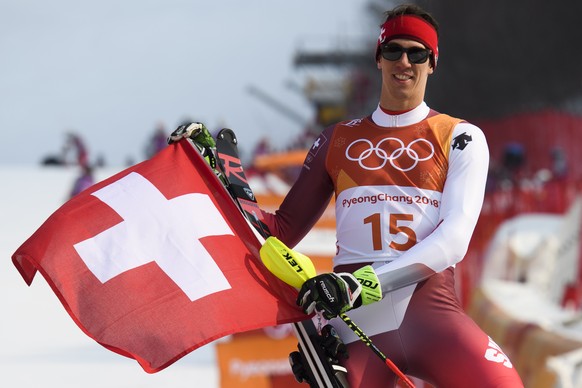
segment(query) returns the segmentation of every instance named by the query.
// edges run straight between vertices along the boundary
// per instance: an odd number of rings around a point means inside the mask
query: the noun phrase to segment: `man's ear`
[[[377,65],[377,69],[380,70],[382,69],[381,62],[381,60],[377,60],[379,61],[376,61]]]

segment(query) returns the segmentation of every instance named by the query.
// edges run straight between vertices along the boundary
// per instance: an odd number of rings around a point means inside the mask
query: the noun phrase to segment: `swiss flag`
[[[27,284],[31,284],[37,270],[43,275],[70,315],[84,332],[106,348],[137,360],[146,372],[152,373],[163,369],[198,347],[229,334],[300,320],[306,316],[294,305],[296,292],[269,273],[259,259],[260,244],[229,195],[200,156],[186,139],[168,147],[151,159],[127,169],[79,194],[59,208],[11,257]]]

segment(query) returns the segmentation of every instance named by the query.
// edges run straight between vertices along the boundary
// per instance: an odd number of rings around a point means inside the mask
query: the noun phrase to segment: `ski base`
[[[291,353],[289,358],[293,373],[298,382],[306,382],[313,388],[325,387],[326,388],[350,388],[347,379],[347,371],[343,366],[339,365],[338,358],[339,354],[332,354],[332,349],[337,348],[328,341],[329,337],[318,334],[316,329],[312,321],[308,320],[293,324],[293,329],[298,341],[298,351]],[[347,357],[344,344],[340,342],[344,349],[341,356]]]

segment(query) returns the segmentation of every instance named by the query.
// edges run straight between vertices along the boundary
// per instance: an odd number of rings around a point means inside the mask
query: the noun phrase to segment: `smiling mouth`
[[[412,77],[411,75],[401,74],[394,74],[393,77],[398,80],[401,81],[406,81],[412,79]]]

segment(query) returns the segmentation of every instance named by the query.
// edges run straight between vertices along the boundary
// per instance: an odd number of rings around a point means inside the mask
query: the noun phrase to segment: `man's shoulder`
[[[429,114],[426,119],[435,123],[437,122],[441,125],[445,125],[449,126],[452,130],[457,131],[462,130],[474,132],[482,132],[480,128],[476,125],[463,118],[460,118],[436,111],[436,110],[431,109]]]
[[[431,128],[436,131],[444,133],[452,133],[458,125],[460,123],[464,121],[463,119],[451,116],[450,115],[438,112],[431,109],[430,114],[426,117],[426,121]]]
[[[365,116],[360,118],[350,119],[339,122],[335,124],[335,127],[356,127],[364,125],[366,125],[369,121],[370,123],[369,116]]]

